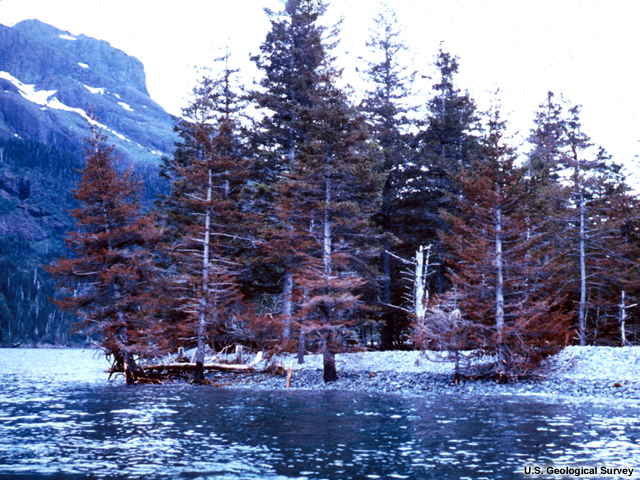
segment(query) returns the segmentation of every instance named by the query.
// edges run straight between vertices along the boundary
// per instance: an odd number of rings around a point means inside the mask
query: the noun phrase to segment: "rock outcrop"
[[[25,20],[12,27],[0,26],[0,136],[30,139],[61,149],[81,153],[88,130],[87,118],[90,111],[96,116],[110,142],[115,144],[117,153],[126,160],[157,162],[161,156],[172,151],[176,137],[173,131],[174,119],[149,97],[143,65],[139,60],[111,46],[108,42],[81,35],[76,36],[36,20]]]

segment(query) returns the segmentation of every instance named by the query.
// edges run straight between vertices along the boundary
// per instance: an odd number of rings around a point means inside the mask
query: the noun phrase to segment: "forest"
[[[339,40],[339,29],[321,24],[325,6],[310,0],[289,0],[280,12],[268,12],[271,28],[253,61],[263,76],[257,85],[242,85],[226,54],[219,60],[219,70],[201,79],[175,128],[180,138],[172,157],[164,158],[159,172],[168,193],[158,196],[152,207],[142,200],[143,183],[132,170],[118,171],[108,139],[95,126],[86,146],[86,165],[73,192],[75,226],[66,237],[69,254],[52,262],[47,269],[57,283],[56,306],[78,319],[73,330],[98,343],[114,360],[113,370],[124,372],[129,383],[146,375],[139,365],[180,349],[196,348],[193,382],[203,382],[205,350],[241,344],[253,350],[298,352],[299,362],[307,351],[324,353],[326,381],[335,380],[334,354],[355,349],[417,349],[447,351],[455,358],[463,349],[496,355],[494,375],[501,381],[532,373],[543,359],[569,344],[618,346],[637,343],[638,325],[638,200],[604,148],[594,145],[580,123],[580,107],[551,92],[541,102],[532,124],[525,151],[514,147],[500,109],[498,92],[489,111],[480,111],[468,93],[456,85],[460,59],[441,48],[435,56],[436,78],[426,105],[411,105],[412,80],[417,73],[400,61],[405,47],[393,11],[382,12],[367,44],[370,59],[361,73],[368,88],[359,102],[341,82],[332,52]]]

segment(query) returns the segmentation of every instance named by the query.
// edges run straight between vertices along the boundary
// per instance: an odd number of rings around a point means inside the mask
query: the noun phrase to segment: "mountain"
[[[75,36],[37,20],[25,20],[12,27],[0,26],[0,136],[35,140],[46,145],[71,152],[82,153],[84,146],[83,140],[88,134],[88,115],[91,110],[121,157],[129,161],[157,162],[162,155],[170,153],[177,138],[173,131],[174,119],[149,97],[143,64],[135,58],[111,46],[108,42],[81,35]]]
[[[51,343],[67,344],[79,341],[68,333],[75,319],[60,312],[49,300],[56,295],[53,283],[41,266],[66,253],[63,236],[74,227],[68,211],[76,206],[72,193],[83,167],[84,138],[89,135],[89,111],[93,113],[124,164],[133,163],[135,172],[145,181],[147,203],[166,187],[157,175],[160,156],[171,153],[177,137],[173,131],[174,119],[149,97],[143,63],[103,41],[80,35],[74,36],[37,20],[27,20],[10,27],[0,25],[0,345]]]

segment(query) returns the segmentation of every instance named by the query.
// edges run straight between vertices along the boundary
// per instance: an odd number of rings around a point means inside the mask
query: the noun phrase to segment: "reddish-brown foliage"
[[[133,178],[130,169],[120,176],[114,167],[113,148],[105,145],[106,137],[92,125],[93,138],[87,139],[86,166],[74,195],[81,206],[72,212],[78,228],[68,234],[66,241],[72,253],[72,258],[60,258],[47,268],[57,281],[61,297],[55,301],[59,307],[76,315],[78,319],[76,330],[90,337],[96,337],[106,353],[114,356],[116,364],[128,371],[135,367],[135,357],[155,355],[159,352],[162,326],[156,322],[152,313],[156,283],[155,268],[149,248],[159,239],[161,233],[149,218],[141,214],[137,199],[141,184]]]

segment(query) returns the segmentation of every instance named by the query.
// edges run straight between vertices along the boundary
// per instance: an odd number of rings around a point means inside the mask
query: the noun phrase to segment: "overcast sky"
[[[446,49],[460,58],[459,88],[468,90],[481,109],[489,107],[489,93],[499,87],[503,108],[514,130],[526,132],[531,128],[534,112],[550,90],[583,107],[582,115],[585,132],[614,155],[617,161],[629,164],[640,151],[640,67],[640,2],[631,0],[389,0],[404,28],[404,36],[412,56],[412,67],[428,74],[441,42]],[[37,18],[75,35],[82,34],[107,41],[144,62],[150,96],[169,111],[176,114],[185,106],[194,81],[228,43],[237,64],[251,74],[250,53],[256,53],[270,26],[263,7],[279,10],[282,4],[276,0],[0,0],[0,23],[10,26],[24,19]],[[344,76],[353,80],[355,60],[362,52],[380,3],[370,0],[331,0],[327,21],[343,17],[341,50],[348,52],[340,61],[348,67]]]

